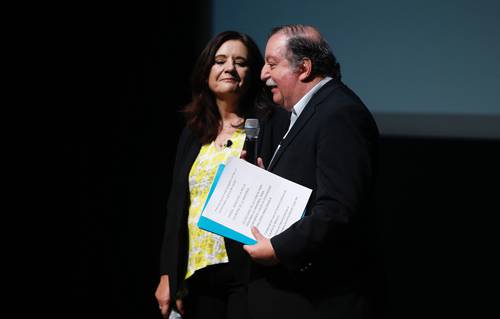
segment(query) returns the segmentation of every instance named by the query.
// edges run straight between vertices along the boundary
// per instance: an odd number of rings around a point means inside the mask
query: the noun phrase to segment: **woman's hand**
[[[160,281],[156,290],[155,295],[156,298],[163,318],[168,319],[168,318],[170,314],[170,292],[169,279],[168,275],[163,275],[160,277]]]
[[[182,299],[177,299],[176,302],[177,309],[182,316],[184,316],[184,310],[183,303]]]

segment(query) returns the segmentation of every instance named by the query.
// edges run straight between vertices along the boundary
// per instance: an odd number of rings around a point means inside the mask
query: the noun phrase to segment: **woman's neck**
[[[221,123],[220,121],[219,127],[218,134],[214,142],[216,146],[220,149],[224,147],[229,139],[236,130],[242,125],[244,120],[235,113],[236,107],[224,107],[227,105],[217,103],[218,107],[221,118]]]
[[[237,115],[236,110],[237,108],[235,104],[230,104],[226,101],[217,101],[218,110],[221,117],[223,127],[235,126],[239,126],[242,123],[243,119],[239,116]]]

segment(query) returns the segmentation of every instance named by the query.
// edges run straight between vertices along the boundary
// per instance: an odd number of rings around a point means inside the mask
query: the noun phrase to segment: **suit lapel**
[[[281,156],[286,150],[287,147],[313,115],[315,111],[315,105],[308,104],[303,111],[292,127],[285,139],[281,141],[280,146],[277,152],[269,166],[267,170],[271,171],[275,165],[279,160]]]
[[[279,144],[281,145],[273,160],[269,165],[268,170],[271,171],[279,160],[282,154],[286,152],[287,146],[291,143],[304,127],[306,124],[312,117],[316,111],[317,106],[330,94],[330,92],[341,85],[341,84],[333,79],[327,83],[313,96],[300,115],[292,127],[290,131],[284,140]]]

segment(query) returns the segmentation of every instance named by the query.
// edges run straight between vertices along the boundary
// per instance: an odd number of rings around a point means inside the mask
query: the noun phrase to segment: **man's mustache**
[[[266,86],[271,86],[269,87],[277,86],[276,82],[271,78],[270,78],[265,82]]]

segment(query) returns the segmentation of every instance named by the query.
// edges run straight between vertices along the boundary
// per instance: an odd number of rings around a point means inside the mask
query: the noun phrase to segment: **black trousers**
[[[188,293],[184,301],[185,314],[183,318],[188,319],[197,319],[199,318],[208,319],[212,318],[217,319],[245,319],[249,318],[248,311],[248,299],[247,290],[250,273],[250,259],[247,253],[242,248],[243,245],[230,239],[225,239],[225,244],[229,262],[221,264],[211,265],[196,271],[186,282],[187,289]]]

